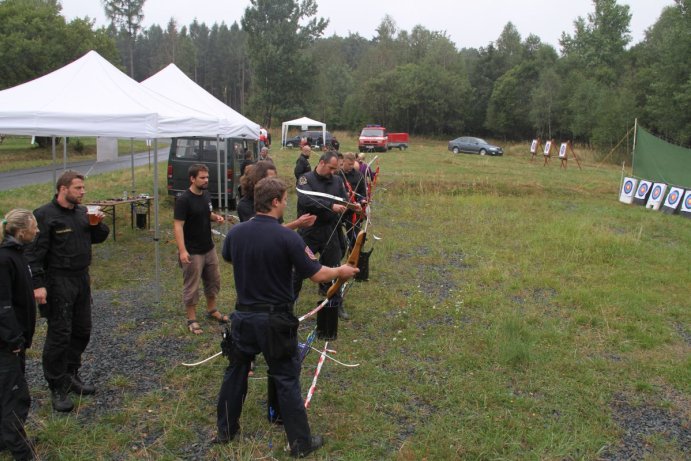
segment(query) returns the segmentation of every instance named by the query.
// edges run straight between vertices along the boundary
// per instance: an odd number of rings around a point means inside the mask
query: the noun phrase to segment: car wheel
[[[453,147],[452,152],[455,154],[459,154],[460,151],[458,147]]]
[[[402,144],[400,147],[399,145],[399,150],[402,151],[404,150],[404,146]]]
[[[485,149],[481,149],[479,152],[480,155],[483,156],[486,154],[486,150]]]

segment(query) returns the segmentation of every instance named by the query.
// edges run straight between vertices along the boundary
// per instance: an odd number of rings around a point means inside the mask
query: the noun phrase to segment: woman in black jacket
[[[36,311],[31,273],[26,259],[23,254],[23,246],[33,241],[38,231],[37,222],[30,210],[16,209],[8,212],[0,225],[0,448],[8,449],[16,460],[26,460],[34,458],[33,448],[24,430],[24,424],[28,415],[31,401],[25,375],[25,350],[31,346],[35,328]]]

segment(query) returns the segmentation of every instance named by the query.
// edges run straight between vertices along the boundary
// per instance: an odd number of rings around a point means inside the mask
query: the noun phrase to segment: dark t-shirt
[[[196,195],[188,189],[176,200],[174,210],[174,219],[184,221],[183,229],[185,246],[189,254],[205,254],[214,248],[214,244],[211,236],[211,228],[210,215],[213,208],[208,191],[203,191],[201,195]]]
[[[223,245],[222,256],[227,261],[232,262],[238,303],[244,305],[263,304],[280,305],[294,302],[292,279],[293,266],[297,275],[302,278],[309,278],[321,269],[321,265],[311,253],[304,242],[298,234],[280,225],[277,219],[264,215],[258,215],[249,221],[235,225],[227,235]]]

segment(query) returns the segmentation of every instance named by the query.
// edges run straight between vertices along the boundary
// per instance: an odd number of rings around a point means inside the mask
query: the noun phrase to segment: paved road
[[[16,170],[5,172],[0,172],[0,191],[9,190],[33,184],[53,183],[53,165],[49,166],[20,170]],[[101,173],[123,169],[131,167],[131,158],[128,154],[127,156],[121,156],[118,160],[98,162],[94,161],[67,162],[68,169],[73,169],[87,175],[93,175]],[[149,161],[149,152],[138,153],[134,155],[134,165],[139,166],[146,165],[153,161],[154,156],[152,151]],[[158,158],[159,162],[167,161],[169,148],[163,148],[158,151]],[[57,169],[56,176],[59,176],[63,170],[63,164],[61,158],[57,164]]]

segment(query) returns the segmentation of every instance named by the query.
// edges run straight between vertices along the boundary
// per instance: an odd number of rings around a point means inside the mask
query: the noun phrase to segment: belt
[[[292,312],[293,308],[293,304],[278,304],[274,305],[268,304],[262,304],[242,305],[236,303],[235,307],[236,311],[243,312],[253,312],[260,313],[265,312],[269,313],[280,312]]]

